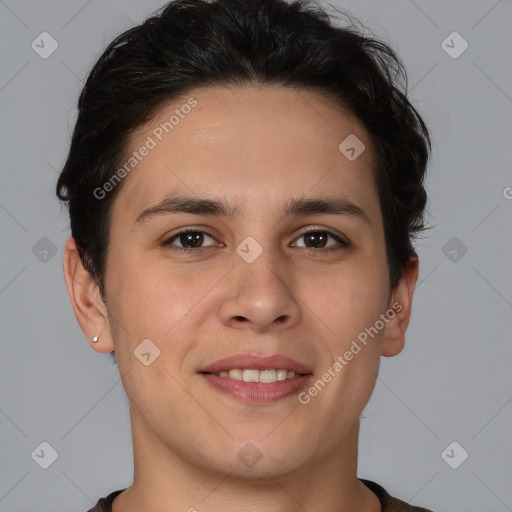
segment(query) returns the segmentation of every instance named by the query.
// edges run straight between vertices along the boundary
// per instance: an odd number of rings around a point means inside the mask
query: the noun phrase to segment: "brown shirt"
[[[410,505],[403,501],[390,496],[385,489],[378,484],[369,480],[359,479],[362,482],[375,494],[376,494],[381,504],[381,512],[433,512],[430,510]],[[112,503],[115,497],[126,489],[111,492],[107,497],[101,498],[95,507],[86,512],[112,512]]]

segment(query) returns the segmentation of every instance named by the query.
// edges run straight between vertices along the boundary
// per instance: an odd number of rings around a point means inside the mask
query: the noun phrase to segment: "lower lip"
[[[247,403],[258,404],[273,402],[296,394],[304,387],[313,375],[309,374],[271,383],[250,382],[246,382],[216,375],[211,373],[202,373],[201,375],[214,387],[218,390]]]

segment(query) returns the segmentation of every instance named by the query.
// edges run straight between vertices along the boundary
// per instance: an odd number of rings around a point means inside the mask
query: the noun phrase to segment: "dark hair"
[[[102,298],[106,300],[104,286],[106,254],[108,248],[111,205],[122,187],[122,182],[100,201],[93,192],[109,180],[121,164],[132,133],[156,115],[159,107],[190,92],[195,88],[213,85],[273,85],[315,91],[345,107],[361,121],[371,136],[375,152],[375,175],[384,225],[389,276],[392,289],[398,284],[410,259],[417,256],[411,241],[424,228],[423,216],[427,198],[423,183],[431,148],[428,128],[407,98],[407,77],[403,64],[388,44],[366,35],[352,23],[344,27],[333,25],[325,9],[304,0],[289,2],[282,0],[177,0],[169,3],[141,24],[122,33],[107,47],[90,73],[78,100],[78,115],[67,159],[55,189],[60,200],[69,202],[71,231],[83,264],[98,283]]]

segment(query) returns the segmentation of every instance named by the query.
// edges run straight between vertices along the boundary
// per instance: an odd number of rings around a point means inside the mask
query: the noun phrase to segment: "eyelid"
[[[220,243],[215,239],[218,238],[208,231],[210,228],[198,226],[188,226],[165,238],[161,244],[165,247],[171,246],[173,250],[191,253],[199,253],[209,249],[207,248],[210,247],[224,245],[221,241]],[[197,232],[208,236],[218,243],[207,246],[195,248],[184,248],[173,244],[173,241],[181,235],[191,232],[195,233]],[[324,232],[326,233],[338,241],[344,249],[352,245],[351,241],[344,235],[324,227],[316,225],[312,225],[302,230],[296,235],[295,235],[293,240],[296,241],[305,235],[317,232]],[[308,249],[318,252],[334,250],[340,247],[329,247],[327,248],[321,248],[317,249],[313,248]]]
[[[351,244],[350,240],[344,235],[332,230],[332,229],[316,225],[313,225],[303,230],[297,235],[295,236],[294,240],[296,240],[307,234],[317,232],[324,232],[336,239],[345,247],[349,247]],[[319,251],[322,249],[316,249]],[[328,250],[327,248],[323,250]]]
[[[190,251],[197,251],[205,249],[206,247],[210,247],[218,244],[225,245],[218,241],[216,235],[209,232],[209,228],[198,226],[187,226],[187,227],[179,229],[179,231],[169,236],[165,236],[161,243],[165,246],[171,246],[174,244],[172,242],[180,236],[180,235],[190,233],[200,233],[210,237],[218,243],[213,245],[204,247],[192,249],[188,248],[184,248],[177,246],[174,247],[177,249],[184,249]]]

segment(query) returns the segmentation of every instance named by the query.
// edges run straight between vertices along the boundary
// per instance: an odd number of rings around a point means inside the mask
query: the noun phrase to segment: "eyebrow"
[[[153,217],[170,214],[186,213],[196,215],[226,217],[235,217],[240,215],[242,209],[230,203],[226,203],[213,199],[188,196],[173,196],[165,199],[159,203],[144,210],[137,217],[134,224],[141,224]],[[322,214],[346,216],[362,221],[366,224],[371,225],[370,219],[361,208],[351,201],[343,197],[334,198],[302,198],[289,200],[282,215],[287,216],[314,215]]]

